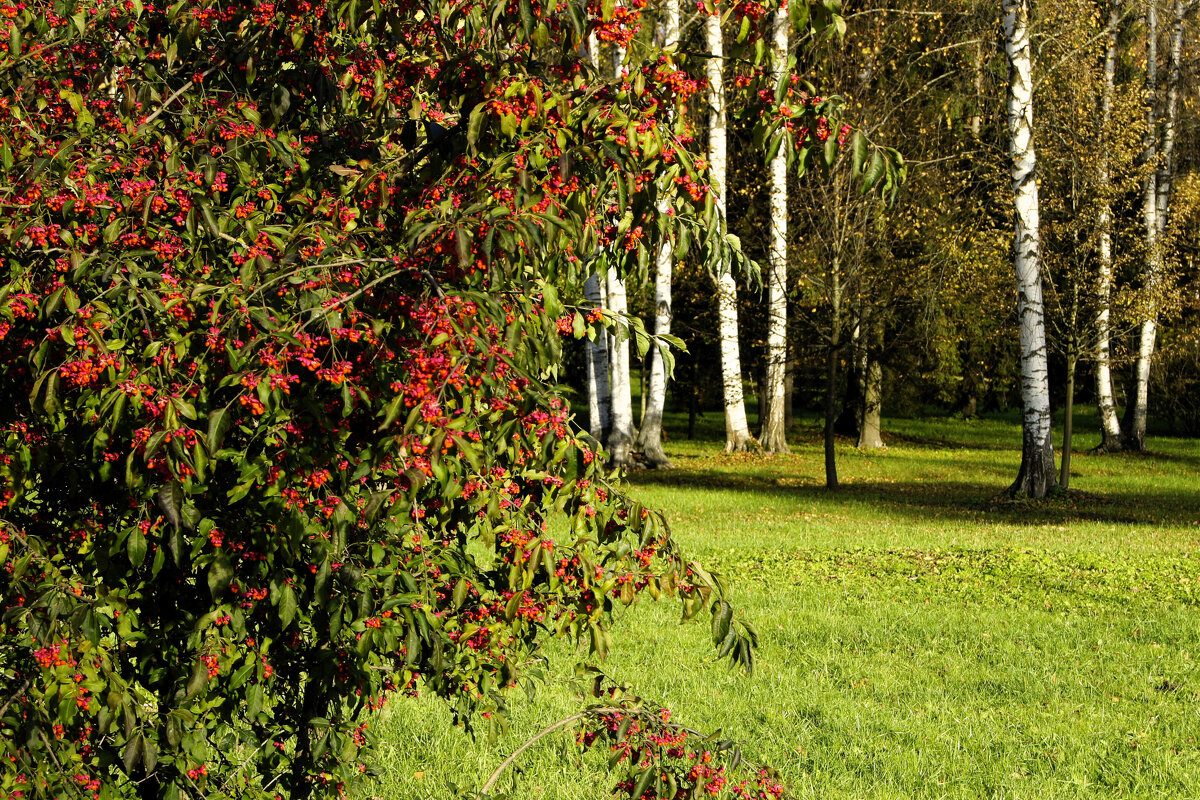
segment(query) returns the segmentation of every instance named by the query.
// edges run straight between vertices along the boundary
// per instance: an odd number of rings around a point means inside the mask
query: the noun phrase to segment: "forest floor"
[[[762,635],[755,674],[750,678],[714,661],[705,622],[679,625],[677,604],[644,602],[623,614],[606,672],[674,710],[677,721],[747,743],[747,755],[777,767],[799,798],[1200,798],[1200,441],[1152,437],[1150,455],[1088,455],[1096,436],[1076,436],[1071,496],[1036,504],[996,503],[1019,465],[1020,430],[1016,419],[885,419],[885,450],[867,453],[839,443],[840,490],[825,491],[819,431],[810,419],[794,431],[791,456],[721,454],[719,415],[709,414],[698,441],[669,441],[676,470],[633,474],[631,491],[642,503],[665,511],[681,544],[701,562],[731,577],[734,603]],[[566,682],[543,687],[533,704],[514,696],[511,733],[493,744],[452,728],[448,711],[435,700],[394,701],[377,724],[383,740],[375,778],[353,788],[354,797],[411,800],[452,796],[452,784],[476,790],[507,755],[540,728],[575,711],[578,702]],[[544,739],[523,756],[512,794],[536,800],[597,800],[607,796],[603,754],[581,754],[566,732]],[[556,666],[566,672],[574,655],[568,646],[551,647]]]

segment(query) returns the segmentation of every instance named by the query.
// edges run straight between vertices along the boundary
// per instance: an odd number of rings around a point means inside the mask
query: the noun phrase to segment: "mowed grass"
[[[819,433],[812,421],[797,428],[789,456],[723,455],[718,415],[707,415],[699,442],[669,441],[675,471],[635,473],[629,481],[635,497],[666,512],[677,538],[697,559],[729,576],[736,605],[762,634],[756,673],[749,678],[713,661],[705,623],[679,624],[677,605],[643,602],[622,616],[616,638],[623,645],[603,668],[674,710],[679,721],[746,742],[748,754],[777,767],[801,798],[1200,798],[1200,442],[1152,438],[1152,456],[1087,455],[1097,437],[1077,435],[1071,487],[1086,493],[1035,504],[996,503],[995,498],[1017,474],[1020,434],[1016,418],[887,420],[886,450],[863,454],[839,443],[840,491],[825,491]],[[544,686],[533,703],[514,695],[511,733],[494,744],[464,736],[437,700],[394,701],[376,724],[383,741],[374,777],[352,788],[356,798],[441,798],[480,787],[499,763],[532,734],[579,707],[570,683]],[[521,771],[504,783],[516,797],[582,800],[608,796],[602,754],[579,754],[569,733],[546,737],[521,757]],[[577,655],[562,642],[551,648],[555,667],[564,674]]]

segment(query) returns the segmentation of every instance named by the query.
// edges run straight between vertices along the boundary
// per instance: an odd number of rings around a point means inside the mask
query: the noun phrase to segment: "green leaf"
[[[196,420],[197,416],[194,406],[189,402],[179,397],[171,397],[171,403],[179,414],[189,420]]]
[[[884,174],[886,168],[882,154],[877,150],[873,155],[870,163],[863,178],[862,191],[864,193],[869,192]]]
[[[779,129],[776,134],[770,140],[766,156],[766,161],[768,164],[774,161],[784,140],[784,134],[783,129]]]
[[[827,167],[832,167],[837,157],[839,147],[837,133],[831,132],[828,139],[825,140],[823,154],[825,163]]]
[[[129,738],[123,751],[122,760],[127,774],[132,775],[134,769],[140,761],[143,753],[142,744],[142,737],[140,733]]]
[[[208,448],[210,454],[215,454],[220,448],[226,432],[230,424],[228,417],[229,406],[211,411],[208,418],[209,422],[206,440]]]
[[[384,419],[376,429],[375,433],[380,433],[386,430],[395,422],[403,408],[403,394],[397,394],[389,403],[385,412]]]
[[[127,553],[132,566],[138,567],[144,562],[148,547],[146,537],[140,527],[134,527],[126,540]]]
[[[227,554],[221,551],[210,565],[207,576],[207,581],[210,593],[215,601],[225,594],[233,580],[234,571]]]
[[[852,140],[852,174],[856,176],[860,174],[865,163],[868,147],[866,137],[860,129],[855,129]]]
[[[637,800],[645,795],[649,789],[651,782],[657,774],[658,770],[653,764],[641,774],[630,795],[633,800]]]
[[[156,503],[168,521],[176,530],[180,529],[182,508],[184,493],[181,485],[177,480],[172,480],[160,488],[155,497]]]
[[[732,606],[727,602],[722,600],[713,607],[712,631],[713,643],[718,645],[724,642],[729,632],[733,614]]]
[[[158,761],[158,749],[155,743],[148,738],[142,737],[142,752],[141,754],[144,771],[148,774],[152,773],[156,768]]]
[[[810,14],[809,3],[805,0],[798,0],[788,4],[789,17],[793,30],[799,32],[808,26],[810,19]]]
[[[293,588],[289,585],[284,585],[281,589],[278,608],[281,628],[286,629],[295,617],[297,610],[297,599]]]
[[[479,138],[485,116],[485,105],[481,103],[475,106],[471,111],[469,116],[467,132],[467,142],[472,151],[474,151]]]

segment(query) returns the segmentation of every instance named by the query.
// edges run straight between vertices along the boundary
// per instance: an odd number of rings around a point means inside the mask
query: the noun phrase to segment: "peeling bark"
[[[1102,148],[1098,176],[1103,189],[1097,221],[1099,230],[1097,250],[1098,264],[1096,291],[1099,308],[1095,322],[1096,334],[1096,347],[1095,352],[1097,401],[1101,424],[1102,440],[1097,450],[1103,453],[1121,450],[1121,432],[1112,383],[1110,342],[1111,296],[1113,281],[1112,220],[1111,200],[1107,193],[1109,170],[1106,149]],[[1101,136],[1107,138],[1111,126],[1117,52],[1117,34],[1121,17],[1117,3],[1110,4],[1101,106]]]
[[[716,283],[726,432],[726,452],[744,451],[754,441],[749,429],[745,409],[738,334],[737,289],[729,264],[720,264]],[[708,160],[711,179],[716,191],[715,203],[723,225],[726,214],[726,111],[723,78],[724,54],[720,15],[705,17],[706,42],[710,55],[705,68],[709,86],[708,100],[710,108],[708,138]]]
[[[1007,114],[1015,220],[1013,254],[1018,293],[1017,306],[1020,335],[1021,393],[1023,412],[1023,440],[1021,465],[1017,479],[1007,490],[1010,495],[1040,498],[1057,486],[1053,451],[1040,255],[1040,216],[1034,142],[1033,87],[1028,0],[1002,0],[1001,4],[1009,71]]]
[[[665,407],[667,381],[666,366],[661,353],[656,348],[651,350],[648,384],[643,390],[644,408],[636,448],[643,456],[648,466],[655,468],[670,468],[672,464],[664,452],[662,441],[662,420]],[[673,268],[673,248],[671,242],[663,241],[659,248],[655,264],[655,290],[654,333],[658,335],[670,334],[672,311],[671,285]],[[665,47],[678,43],[680,27],[679,0],[667,0],[664,6],[664,25],[661,44]],[[659,214],[666,214],[669,209],[665,200],[659,203],[657,210]]]
[[[1140,324],[1137,357],[1134,367],[1134,385],[1132,402],[1126,409],[1123,444],[1124,449],[1141,452],[1145,450],[1145,435],[1148,401],[1150,364],[1156,340],[1157,324],[1154,294],[1158,285],[1160,266],[1158,208],[1158,171],[1154,170],[1147,174],[1143,188],[1143,217],[1144,241],[1146,254],[1143,272],[1143,285],[1149,296],[1149,307]],[[1158,160],[1157,75],[1157,37],[1158,29],[1156,0],[1146,0],[1145,20],[1147,33],[1146,58],[1146,83],[1145,92],[1147,109],[1145,159],[1152,164]]]
[[[589,413],[589,432],[599,442],[605,441],[611,428],[611,390],[609,374],[608,334],[603,328],[596,331],[595,340],[589,340],[586,345],[588,405]],[[603,289],[597,273],[592,273],[587,279],[584,286],[585,298],[591,307],[597,309],[604,308],[606,303],[606,293]]]
[[[789,453],[784,418],[787,321],[787,233],[788,221],[787,156],[782,147],[769,164],[770,194],[770,243],[769,247],[767,355],[764,420],[761,427],[761,443],[765,451],[771,453]],[[789,22],[787,7],[774,12],[771,52],[776,83],[786,73],[788,65],[788,44]]]
[[[594,340],[589,340],[586,346],[588,407],[589,411],[589,431],[594,439],[603,444],[606,440],[611,429],[611,386],[609,372],[609,336],[606,329],[602,328],[596,331]],[[594,272],[585,280],[584,290],[586,301],[594,310],[607,307],[607,294],[606,281],[602,281],[598,273]],[[587,39],[587,57],[593,67],[598,69],[600,56],[598,38],[593,32]]]
[[[627,467],[631,461],[633,440],[633,418],[630,373],[630,339],[618,340],[611,356],[612,408],[612,425],[606,440],[610,466]],[[610,308],[615,314],[626,315],[628,310],[624,281],[619,278],[615,269],[610,268],[608,274],[608,291]]]

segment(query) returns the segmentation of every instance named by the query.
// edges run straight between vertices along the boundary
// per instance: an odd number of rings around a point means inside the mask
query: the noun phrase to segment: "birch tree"
[[[589,420],[589,432],[599,442],[605,442],[611,428],[611,386],[609,378],[609,363],[608,334],[602,329],[591,335],[586,345],[587,385]],[[584,287],[586,301],[594,309],[603,309],[607,304],[607,281],[602,282],[598,272],[592,271],[586,280]],[[594,69],[599,69],[599,40],[593,32],[588,38],[587,51],[589,61]]]
[[[611,390],[609,378],[608,335],[602,328],[586,343],[588,411],[589,415],[589,431],[596,440],[602,442],[607,438],[611,425]],[[606,285],[601,284],[598,273],[593,272],[587,277],[584,287],[586,301],[593,309],[603,309],[606,304]]]
[[[665,406],[667,379],[666,363],[659,349],[652,349],[648,384],[644,389],[645,405],[636,445],[650,467],[669,468],[671,464],[662,447],[662,418]],[[661,336],[670,333],[672,316],[671,286],[673,269],[673,249],[670,242],[664,241],[659,247],[655,264],[654,334]],[[679,0],[667,0],[664,6],[662,45],[666,49],[678,44],[680,35],[680,15]],[[665,201],[660,201],[658,208],[659,214],[668,214],[669,208]],[[666,120],[669,125],[671,120],[669,115]]]
[[[785,394],[785,374],[787,358],[787,320],[788,215],[787,154],[781,146],[769,163],[770,197],[770,240],[768,277],[768,317],[765,410],[760,439],[764,450],[771,453],[787,453],[784,407],[791,398]],[[789,11],[784,7],[775,11],[772,30],[771,48],[775,82],[782,81],[788,70]]]
[[[1137,357],[1134,370],[1134,396],[1126,411],[1126,420],[1123,443],[1126,450],[1144,451],[1151,357],[1153,353],[1157,331],[1157,315],[1154,295],[1158,288],[1161,270],[1160,229],[1158,219],[1158,170],[1151,169],[1147,172],[1143,186],[1142,211],[1144,232],[1145,262],[1143,272],[1143,283],[1147,299],[1145,312],[1140,324]],[[1157,54],[1158,25],[1156,0],[1146,0],[1145,18],[1146,34],[1146,71],[1145,86],[1146,108],[1146,132],[1144,156],[1147,163],[1153,165],[1158,160],[1158,107]]]
[[[1014,496],[1042,497],[1057,485],[1054,464],[1040,259],[1039,210],[1034,133],[1032,60],[1029,30],[1029,0],[1001,0],[1005,47],[1009,68],[1007,115],[1011,177],[1015,216],[1013,256],[1016,277],[1021,369],[1020,389],[1023,412],[1023,435],[1022,458],[1018,477],[1007,492]]]
[[[744,451],[754,440],[749,430],[744,402],[739,343],[737,308],[737,288],[729,263],[724,261],[719,265],[716,280],[726,436],[725,451],[730,452]],[[712,14],[705,17],[705,35],[709,56],[706,66],[709,105],[708,158],[710,181],[717,193],[714,199],[720,218],[724,221],[726,213],[726,114],[724,80],[724,46],[720,14]]]
[[[619,335],[614,339],[610,358],[611,376],[611,426],[605,444],[609,454],[609,464],[614,467],[626,467],[631,463],[634,429],[631,386],[630,342],[627,337]],[[623,320],[629,313],[625,281],[615,268],[610,267],[607,273],[607,286],[609,309]],[[623,74],[625,55],[624,48],[614,46],[612,50],[612,65],[614,77],[619,80]]]
[[[1144,452],[1151,364],[1157,337],[1159,307],[1164,289],[1164,256],[1172,190],[1176,166],[1175,142],[1178,124],[1184,18],[1196,6],[1195,1],[1173,0],[1167,59],[1167,84],[1165,101],[1160,119],[1157,61],[1158,21],[1156,0],[1146,0],[1146,140],[1145,159],[1152,167],[1145,179],[1143,199],[1143,221],[1145,241],[1145,260],[1143,286],[1147,299],[1144,316],[1141,322],[1137,360],[1135,368],[1135,395],[1127,416],[1124,444],[1126,449]]]
[[[1115,404],[1111,373],[1111,299],[1113,283],[1112,216],[1111,199],[1108,189],[1110,178],[1110,161],[1106,149],[1102,147],[1098,168],[1100,203],[1097,218],[1098,235],[1097,250],[1098,265],[1096,287],[1098,308],[1095,325],[1095,373],[1097,400],[1101,423],[1102,440],[1098,450],[1103,452],[1121,450],[1121,431]],[[1103,141],[1109,137],[1112,120],[1119,27],[1121,17],[1117,0],[1111,0],[1106,35],[1107,39],[1101,91],[1101,114],[1100,135]]]

